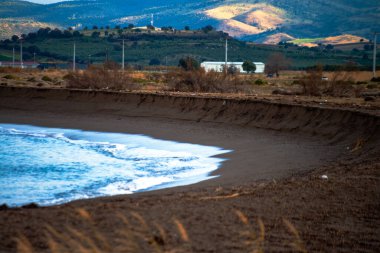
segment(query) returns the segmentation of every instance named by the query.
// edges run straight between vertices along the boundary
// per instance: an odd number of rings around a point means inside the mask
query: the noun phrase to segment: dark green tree
[[[182,68],[187,71],[191,71],[199,69],[199,64],[194,58],[190,57],[186,57],[179,60],[179,62],[178,66]]]
[[[150,66],[155,65],[160,65],[161,63],[159,59],[154,58],[150,60],[149,65],[152,65]]]
[[[17,42],[19,39],[19,37],[17,35],[13,35],[11,38],[13,42]]]
[[[242,66],[243,70],[247,72],[248,73],[254,73],[256,70],[256,66],[252,61],[248,60],[244,61],[244,62]]]

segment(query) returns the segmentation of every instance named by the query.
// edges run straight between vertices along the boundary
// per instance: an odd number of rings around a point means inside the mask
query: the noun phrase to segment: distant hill
[[[17,0],[0,0],[0,23],[6,24],[7,20],[27,19],[37,22],[47,23],[63,27],[73,26],[79,24],[86,26],[96,25],[100,26],[132,23],[136,25],[147,25],[150,21],[150,15],[154,14],[155,27],[172,26],[178,28],[182,28],[186,25],[197,28],[207,25],[211,25],[228,33],[233,36],[252,41],[266,41],[266,37],[270,36],[275,39],[284,36],[288,38],[304,38],[327,37],[345,34],[351,34],[359,36],[369,37],[372,30],[380,30],[380,0],[372,0],[286,0],[207,0],[203,1],[193,0],[147,0],[143,1],[133,0],[89,0],[62,2],[53,4],[43,5]],[[4,32],[0,36],[4,36]]]

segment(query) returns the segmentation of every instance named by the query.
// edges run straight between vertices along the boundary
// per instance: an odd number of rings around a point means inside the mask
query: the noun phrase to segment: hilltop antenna
[[[154,27],[154,14],[151,14],[151,22],[150,22],[152,27]]]
[[[377,54],[377,34],[379,34],[378,32],[374,32],[374,38],[373,42],[374,46],[373,53],[373,76],[375,79],[377,75],[376,72],[376,62],[377,58],[376,60]]]

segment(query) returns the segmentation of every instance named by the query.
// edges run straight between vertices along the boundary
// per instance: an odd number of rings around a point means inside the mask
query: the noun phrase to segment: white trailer
[[[201,65],[201,67],[205,69],[208,72],[212,70],[218,72],[223,72],[225,64],[225,62],[202,62]],[[236,67],[239,71],[241,73],[247,73],[242,69],[243,62],[227,62],[227,66],[229,67],[232,66]],[[261,62],[253,62],[256,66],[255,74],[256,73],[264,73],[265,68],[265,64]]]

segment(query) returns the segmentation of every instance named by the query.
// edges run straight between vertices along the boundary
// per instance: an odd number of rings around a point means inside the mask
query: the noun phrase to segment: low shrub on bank
[[[344,97],[359,96],[362,89],[362,87],[354,83],[351,77],[351,74],[347,72],[339,71],[334,72],[331,78],[327,79],[323,78],[323,73],[321,67],[308,71],[306,75],[302,77],[299,81],[299,83],[302,87],[302,92],[304,95],[315,96],[320,96],[325,95],[337,97]]]
[[[40,79],[47,82],[49,82],[54,81],[48,76],[44,76]]]
[[[2,77],[5,79],[7,79],[11,80],[16,79],[16,77],[10,74],[8,74]]]
[[[255,79],[255,85],[265,85],[267,82],[261,79],[257,79],[256,81]]]
[[[170,72],[166,75],[166,82],[168,86],[169,90],[173,91],[194,92],[216,92],[221,93],[242,92],[247,89],[248,82],[242,78],[238,75],[234,74],[229,74],[219,73],[214,71],[206,72],[203,68],[190,71],[181,70]]]
[[[132,82],[132,79],[127,71],[122,71],[117,68],[108,68],[104,66],[99,67],[95,66],[92,66],[87,69],[83,71],[79,71],[70,73],[63,78],[67,81],[67,88],[90,89],[99,89],[122,90],[133,90],[138,88],[138,86]]]

